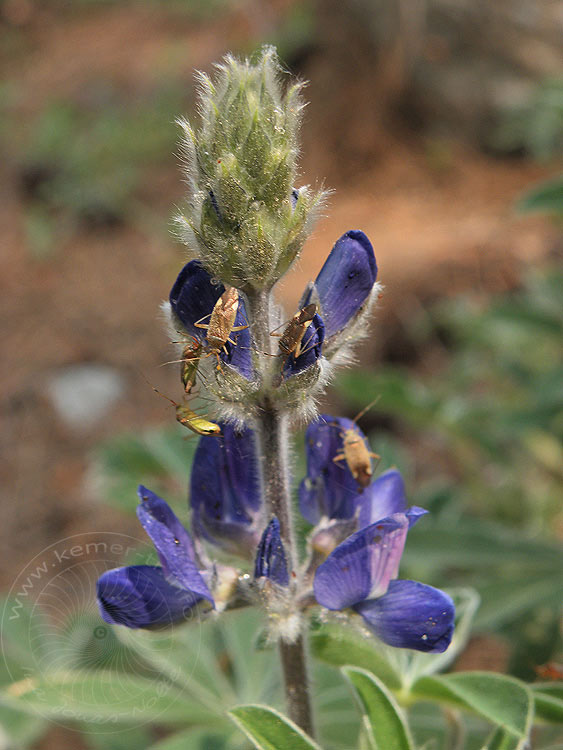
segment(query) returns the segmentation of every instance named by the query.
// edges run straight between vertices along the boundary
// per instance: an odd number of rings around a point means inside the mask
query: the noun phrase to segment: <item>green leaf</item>
[[[341,670],[352,684],[369,721],[374,741],[378,750],[386,750],[391,747],[395,750],[412,750],[413,744],[407,724],[394,698],[385,686],[377,677],[362,669],[348,667]]]
[[[434,700],[455,705],[463,709],[471,711],[498,725],[516,737],[527,737],[533,714],[533,698],[531,692],[525,684],[511,677],[493,673],[475,671],[455,673],[443,676],[423,677],[414,684],[412,690],[413,695],[420,700]]]
[[[363,637],[351,627],[343,627],[332,625],[323,625],[311,631],[310,638],[310,647],[315,657],[335,666],[355,666],[367,669],[378,677],[388,688],[399,689],[402,685],[400,675],[393,668],[382,652],[379,641],[371,637]]]
[[[120,731],[105,731],[95,721],[87,724],[81,723],[78,728],[89,750],[132,750],[135,748],[145,748],[149,746],[153,740],[153,734],[150,726],[140,727],[120,727]]]
[[[512,579],[502,578],[495,579],[480,586],[481,606],[475,618],[474,627],[481,629],[492,629],[513,621],[526,612],[537,610],[540,606],[551,605],[557,609],[563,595],[563,586],[555,576],[555,569],[546,568],[541,574],[530,574],[530,571],[524,570]],[[498,606],[501,601],[503,606]]]
[[[253,743],[258,750],[298,750],[321,750],[319,746],[289,719],[273,709],[266,706],[254,705],[244,705],[233,708],[229,713],[232,719]]]
[[[208,728],[200,728],[184,730],[173,734],[149,746],[147,750],[227,750],[227,739],[234,729],[230,724],[226,724],[224,733],[220,733],[222,727],[218,726],[212,729]]]
[[[535,718],[543,721],[563,724],[563,682],[555,682],[553,683],[535,683],[530,686],[534,697],[535,705]]]
[[[6,706],[0,706],[0,739],[7,744],[0,745],[3,747],[23,749],[28,747],[37,741],[42,734],[47,730],[48,726],[46,722],[41,718],[37,717],[31,717],[27,714],[21,711],[15,710]]]
[[[526,738],[518,738],[500,728],[496,728],[488,740],[486,745],[482,750],[528,750],[529,746]]]
[[[85,721],[102,719],[114,723],[135,723],[156,722],[162,724],[209,723],[217,720],[217,714],[195,702],[190,695],[165,679],[152,680],[124,673],[109,672],[100,670],[88,673],[81,670],[49,673],[39,679],[28,678],[1,691],[0,698],[5,705],[46,718],[64,717],[70,720]]]
[[[563,559],[560,546],[544,539],[536,541],[512,530],[508,530],[499,525],[466,518],[454,527],[446,521],[427,522],[425,526],[420,525],[410,534],[404,560],[410,565],[431,566],[441,570],[445,567],[458,567],[470,569],[485,568],[488,572],[491,567],[506,564],[517,565],[533,570],[548,567],[553,570],[559,570]]]

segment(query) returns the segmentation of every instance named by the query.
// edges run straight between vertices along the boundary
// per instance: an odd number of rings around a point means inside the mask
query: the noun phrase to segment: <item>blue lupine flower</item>
[[[194,458],[191,479],[191,489],[192,523],[194,531],[197,535],[243,556],[252,557],[260,534],[257,524],[262,504],[262,498],[253,432],[249,429],[239,431],[228,424],[220,423],[223,438],[208,436],[201,437]]]
[[[206,329],[197,327],[195,323],[201,321],[206,324],[215,304],[226,289],[222,283],[214,283],[209,273],[197,259],[186,264],[180,272],[170,293],[170,303],[173,311],[189,334],[206,343]],[[251,355],[251,337],[249,327],[230,335],[237,345],[226,342],[227,353],[221,352],[219,356],[224,363],[231,366],[241,375],[247,379],[252,379],[254,374]],[[240,296],[234,327],[248,325],[244,302]]]
[[[262,535],[257,551],[255,563],[255,578],[258,579],[265,577],[277,584],[283,586],[289,586],[289,576],[286,557],[280,533],[280,525],[278,520],[275,516],[267,526]]]
[[[283,375],[285,379],[301,372],[315,364],[322,354],[322,346],[324,341],[325,329],[323,321],[319,314],[315,314],[303,337],[301,345],[301,353],[296,358],[293,352],[286,359],[283,366]]]
[[[383,641],[389,645],[429,652],[441,652],[446,650],[453,634],[455,610],[452,600],[447,594],[432,587],[412,581],[396,579],[408,529],[425,512],[418,508],[412,508],[403,513],[399,512],[362,528],[336,547],[316,571],[314,582],[314,593],[319,604],[333,611],[350,607],[362,616],[368,627]]]
[[[131,628],[149,628],[166,626],[192,617],[194,605],[206,601],[214,608],[214,599],[198,567],[193,542],[189,534],[165,501],[141,485],[138,490],[141,502],[137,509],[137,516],[155,546],[162,566],[141,565],[119,568],[108,571],[101,576],[97,584],[98,603],[102,618],[108,623],[124,625]]]
[[[327,341],[341,332],[355,318],[370,295],[377,278],[377,266],[372,245],[365,234],[358,230],[350,230],[339,238],[320,271],[314,283],[310,285],[301,301],[301,305],[305,305],[318,299],[320,310],[325,326],[325,333]]]

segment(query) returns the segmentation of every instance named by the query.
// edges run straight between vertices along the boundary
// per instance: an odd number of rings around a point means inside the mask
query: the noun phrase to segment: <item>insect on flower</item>
[[[194,323],[195,327],[207,330],[207,345],[204,349],[208,355],[213,354],[217,357],[217,369],[221,369],[219,355],[223,351],[228,354],[226,347],[227,342],[236,345],[236,341],[230,340],[231,333],[248,329],[248,324],[236,326],[234,325],[239,304],[239,295],[236,288],[230,286],[218,299],[210,315],[202,318]],[[201,323],[209,316],[209,323]]]
[[[295,314],[281,334],[276,333],[277,329],[275,329],[269,335],[281,338],[278,345],[281,354],[287,357],[292,354],[297,358],[304,352],[302,346],[304,335],[311,324],[317,311],[317,304],[308,304]]]
[[[343,445],[343,451],[333,457],[333,462],[345,461],[352,475],[362,490],[368,486],[372,479],[373,471],[371,463],[372,458],[380,460],[380,455],[370,451],[365,439],[357,430],[356,425],[357,420],[361,418],[365,412],[375,404],[379,397],[366,406],[352,421],[354,425],[350,428],[345,430],[342,435]]]
[[[155,387],[151,385],[151,388],[159,395],[171,403],[175,407],[176,419],[180,424],[189,429],[196,434],[204,436],[211,435],[221,435],[221,429],[219,425],[202,417],[195,412],[186,404],[179,404],[169,397],[164,395]]]
[[[203,346],[202,342],[191,336],[191,341],[185,344],[182,352],[181,369],[181,379],[184,386],[185,395],[189,395],[195,384],[200,356]]]

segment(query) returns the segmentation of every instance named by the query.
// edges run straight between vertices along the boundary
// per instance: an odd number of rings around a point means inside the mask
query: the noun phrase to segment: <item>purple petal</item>
[[[299,487],[299,498],[301,514],[311,523],[315,524],[323,517],[343,519],[350,518],[354,515],[358,496],[358,485],[344,461],[335,462],[333,458],[343,452],[343,435],[346,430],[354,428],[364,438],[363,434],[350,419],[321,415],[318,419],[310,424],[306,433],[306,441],[307,475]]]
[[[369,597],[380,596],[386,591],[390,580],[396,578],[408,528],[408,520],[404,514],[397,515],[380,521],[355,533],[337,547],[317,569],[314,581],[314,592],[318,603],[330,609],[342,609],[358,603]]]
[[[417,523],[420,518],[428,513],[428,511],[418,506],[412,506],[404,513],[407,519],[409,524],[409,529]]]
[[[282,586],[289,586],[289,577],[285,553],[280,533],[280,527],[278,519],[274,517],[265,529],[258,546],[255,564],[255,578],[267,577],[274,582]]]
[[[319,315],[316,313],[304,335],[301,345],[302,353],[296,358],[293,353],[287,357],[284,363],[283,370],[284,379],[300,372],[315,364],[321,355],[325,329],[323,321]]]
[[[199,572],[196,562],[193,544],[191,537],[165,501],[141,485],[138,491],[141,503],[137,508],[137,515],[145,530],[152,540],[160,559],[164,573],[167,579],[172,579],[186,590],[194,594],[207,599],[214,605],[213,598],[203,578]]]
[[[185,265],[181,271],[170,293],[170,303],[173,310],[187,332],[203,343],[207,343],[206,329],[194,326],[196,322],[206,323],[217,301],[226,289],[222,283],[213,283],[209,273],[197,259]],[[246,328],[240,331],[232,332],[230,338],[236,344],[226,343],[227,353],[223,352],[219,355],[222,362],[231,366],[245,378],[252,379],[254,375],[252,366],[250,329]],[[243,300],[240,296],[234,327],[249,325]]]
[[[186,264],[180,272],[170,293],[170,303],[173,310],[188,333],[200,340],[204,338],[205,329],[196,328],[194,324],[211,313],[216,302],[226,289],[221,283],[212,284],[210,275],[199,260],[193,260]]]
[[[366,488],[358,498],[359,516],[359,528],[363,528],[381,519],[399,512],[404,512],[407,506],[404,483],[400,473],[393,469],[385,472]]]
[[[370,294],[377,277],[377,267],[372,246],[365,234],[358,230],[352,230],[345,233],[336,243],[317,277],[315,284],[326,329],[326,337],[329,338],[341,331],[358,312]]]
[[[222,438],[207,436],[201,438],[195,454],[191,477],[191,504],[193,512],[193,526],[197,533],[210,541],[227,547],[238,552],[242,543],[251,541],[254,531],[251,527],[260,509],[262,499],[253,433],[249,428],[238,432],[230,424],[221,424]]]
[[[445,593],[430,586],[408,580],[391,581],[387,592],[379,598],[361,602],[353,607],[357,612],[362,615],[369,628],[382,640],[390,646],[413,649],[426,652],[438,653],[446,650],[450,643],[454,629],[455,608],[452,599]]]
[[[97,592],[98,604],[102,618],[105,622],[122,625],[132,628],[147,628],[165,626],[191,618],[193,608],[203,598],[168,583],[161,567],[140,565],[110,570],[103,574],[97,582]]]

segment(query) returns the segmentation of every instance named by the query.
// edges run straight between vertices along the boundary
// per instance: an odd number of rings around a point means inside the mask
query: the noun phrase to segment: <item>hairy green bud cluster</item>
[[[199,75],[201,127],[196,130],[185,120],[178,121],[184,132],[182,148],[191,195],[185,210],[177,219],[184,241],[214,277],[245,291],[268,289],[286,272],[299,253],[309,232],[315,208],[319,205],[323,194],[304,187],[295,191],[298,152],[297,137],[304,105],[300,95],[302,84],[291,85],[284,93],[280,82],[281,68],[273,47],[264,47],[255,59],[241,61],[229,56],[218,66],[214,80],[203,73]]]

